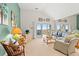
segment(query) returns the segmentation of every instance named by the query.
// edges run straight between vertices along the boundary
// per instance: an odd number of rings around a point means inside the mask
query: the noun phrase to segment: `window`
[[[37,35],[41,35],[42,31],[41,33],[41,24],[37,24]]]
[[[37,24],[37,30],[41,30],[41,24]]]
[[[7,4],[3,3],[0,5],[0,24],[3,24],[8,25],[8,9]]]
[[[61,25],[60,24],[56,24],[57,31],[58,30],[60,30],[61,29]]]
[[[37,35],[41,35],[42,37],[42,34],[46,34],[45,33],[50,31],[50,26],[52,25],[45,23],[40,23],[42,24],[37,24]]]
[[[47,29],[48,25],[49,24],[43,24],[42,27],[43,30],[47,30],[48,28]]]
[[[67,25],[65,25],[65,29],[68,29],[70,27]]]
[[[65,31],[67,32],[69,29],[69,25],[67,23],[65,26]]]

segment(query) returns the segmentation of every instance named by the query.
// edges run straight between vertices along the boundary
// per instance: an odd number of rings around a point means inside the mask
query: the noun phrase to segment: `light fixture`
[[[38,10],[40,8],[35,8],[35,10]]]

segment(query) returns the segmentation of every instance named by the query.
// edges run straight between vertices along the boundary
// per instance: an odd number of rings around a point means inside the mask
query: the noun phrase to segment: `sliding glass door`
[[[43,34],[47,34],[50,33],[51,35],[51,25],[49,24],[44,23],[40,24],[37,24],[37,37],[42,37]]]
[[[37,37],[41,37],[42,35],[42,25],[41,24],[37,24],[37,29],[36,27],[37,32],[36,30],[37,34],[36,32],[37,36]]]

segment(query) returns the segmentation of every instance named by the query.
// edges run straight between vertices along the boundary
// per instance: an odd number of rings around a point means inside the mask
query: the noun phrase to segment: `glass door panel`
[[[37,24],[37,37],[42,37],[43,34],[47,34],[46,35],[50,33],[51,35],[51,25],[50,24],[46,24],[42,23],[44,24]]]
[[[42,34],[47,34],[48,31],[47,24],[42,24]]]
[[[37,37],[40,37],[42,34],[42,28],[41,24],[37,24]]]

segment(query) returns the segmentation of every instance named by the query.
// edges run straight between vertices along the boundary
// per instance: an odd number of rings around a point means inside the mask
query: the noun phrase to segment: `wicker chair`
[[[18,50],[14,51],[12,47],[8,45],[2,44],[6,51],[9,57],[10,56],[18,56],[22,55],[23,51],[24,50]]]
[[[9,45],[6,45],[2,43],[2,44],[6,51],[9,57],[10,56],[19,56],[20,55],[25,56],[25,42],[26,44],[25,39],[26,39],[24,35],[18,40],[19,46],[17,46],[18,48],[20,46],[24,48],[20,50],[18,50],[20,49],[13,46],[16,46],[16,45],[11,42],[10,41]],[[16,49],[16,50],[15,51],[15,49]]]

